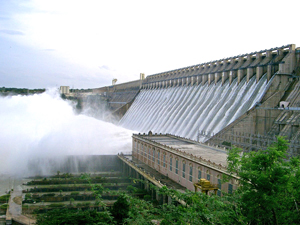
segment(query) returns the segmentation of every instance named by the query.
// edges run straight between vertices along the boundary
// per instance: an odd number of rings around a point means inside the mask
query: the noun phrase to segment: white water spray
[[[67,155],[112,155],[122,151],[131,151],[131,139],[132,131],[119,127],[118,126],[83,115],[76,115],[73,110],[72,103],[67,101],[62,100],[56,90],[49,90],[42,94],[37,94],[29,96],[20,96],[0,97],[0,174],[12,174],[22,176],[29,174],[28,161],[35,159],[49,157],[55,157],[60,158]],[[47,167],[50,165],[43,165],[43,173],[47,173]]]

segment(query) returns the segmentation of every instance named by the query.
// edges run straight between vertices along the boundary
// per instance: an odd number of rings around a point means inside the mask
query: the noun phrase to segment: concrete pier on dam
[[[267,74],[267,79],[270,80],[271,76],[275,74],[278,70],[281,73],[288,74],[292,73],[296,65],[295,45],[294,44],[250,53],[236,56],[186,67],[156,74],[148,76],[143,82],[142,88],[159,88],[176,86],[181,85],[197,85],[201,84],[203,85],[207,82],[209,83],[207,84],[216,83],[221,79],[223,85],[228,78],[230,85],[236,77],[238,79],[238,85],[246,75],[248,83],[251,77],[255,76],[257,83],[264,74]]]

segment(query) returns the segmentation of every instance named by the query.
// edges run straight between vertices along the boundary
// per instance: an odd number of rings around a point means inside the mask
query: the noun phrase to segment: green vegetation
[[[5,194],[7,195],[0,196],[0,203],[7,203],[9,199],[10,195],[11,194]]]
[[[84,224],[88,225],[97,224],[114,224],[110,215],[107,211],[101,212],[96,212],[95,210],[91,211],[87,210],[85,211],[74,209],[55,209],[50,211],[49,211],[45,214],[38,215],[37,220],[37,224],[49,225],[58,224],[66,224],[79,225]]]
[[[224,178],[224,181],[232,179],[231,175],[239,176],[240,187],[234,192],[230,194],[225,193],[221,196],[215,195],[208,196],[200,192],[195,192],[187,191],[183,193],[163,187],[159,189],[153,186],[152,187],[159,196],[170,196],[173,200],[171,204],[164,204],[160,206],[151,201],[151,195],[145,195],[141,199],[125,193],[119,195],[118,200],[113,204],[112,208],[108,208],[102,201],[102,196],[107,190],[100,184],[93,184],[89,176],[83,177],[89,184],[99,203],[100,212],[89,210],[76,209],[76,206],[69,207],[62,210],[50,210],[43,214],[38,215],[37,224],[154,224],[150,221],[157,220],[162,225],[183,225],[188,224],[192,225],[209,224],[290,224],[299,224],[300,218],[299,208],[300,198],[300,160],[297,158],[287,158],[286,152],[288,145],[287,141],[283,137],[278,137],[278,141],[270,146],[267,150],[263,150],[255,152],[244,153],[239,149],[235,148],[229,151],[228,164],[228,170],[232,174]],[[133,193],[138,192],[135,186],[128,185],[127,191]],[[78,207],[84,204],[77,204]]]
[[[0,209],[5,210],[8,208],[8,204],[5,203],[5,204],[0,205]]]
[[[293,158],[287,159],[288,142],[283,138],[278,136],[277,142],[273,144],[266,150],[255,151],[245,154],[240,157],[241,150],[237,149],[232,149],[228,157],[229,165],[229,169],[231,173],[236,173],[240,178],[240,183],[241,185],[235,195],[240,198],[236,198],[239,203],[239,207],[244,218],[248,223],[255,224],[297,224],[300,220],[300,213],[298,207],[300,200],[300,163],[299,158]]]
[[[63,203],[53,203],[48,206],[51,208],[61,208],[65,206]]]
[[[69,89],[70,93],[79,93],[92,92],[92,89]]]
[[[10,95],[19,94],[24,95],[33,94],[37,94],[45,92],[45,89],[34,89],[18,88],[11,88],[1,87],[0,90],[0,95],[5,95],[3,96]]]

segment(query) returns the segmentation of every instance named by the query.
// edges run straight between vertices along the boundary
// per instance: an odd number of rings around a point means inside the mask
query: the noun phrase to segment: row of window
[[[145,157],[146,159],[147,157],[147,149],[142,143],[141,149],[141,153],[140,155]],[[193,166],[190,166],[189,169],[189,176],[188,178],[191,183],[193,180]],[[175,159],[175,173],[178,174],[179,174],[179,160],[177,159]],[[182,163],[182,177],[185,178],[186,176],[186,163]],[[161,161],[160,152],[158,149],[157,154],[157,162],[159,165],[161,164],[160,159]],[[169,167],[170,165],[169,170],[172,171],[173,171],[173,159],[172,157],[170,158]],[[166,155],[164,153],[163,155],[163,167],[167,167],[166,159]],[[228,193],[232,193],[233,189],[233,185],[232,184],[228,184]],[[155,149],[152,149],[152,162],[155,162],[155,153],[156,153]],[[200,170],[198,170],[198,179],[199,181],[202,177],[202,171]],[[220,189],[222,188],[221,179],[218,179],[218,188]],[[150,149],[148,149],[148,159],[151,160],[151,156]],[[210,181],[211,179],[211,175],[209,174],[208,173],[206,179]],[[219,189],[218,191],[218,195],[221,195],[221,191]],[[139,154],[139,150],[137,146],[137,154]]]
[[[191,165],[189,168],[189,181],[192,182],[193,180],[193,168]],[[179,172],[179,160],[175,159],[175,173],[178,174]],[[182,177],[185,178],[186,174],[186,165],[184,162],[182,165]],[[147,158],[146,148],[144,149],[142,144],[141,148],[142,152],[140,155],[145,156],[143,157]],[[160,153],[160,151],[157,151],[157,162],[160,166],[161,162],[159,161],[161,160]],[[167,155],[163,154],[163,167],[166,167],[167,163],[166,162],[166,156]],[[171,156],[169,166],[170,164],[170,171],[173,171],[173,159]],[[155,162],[155,151],[153,148],[152,153],[152,162]],[[150,149],[148,149],[148,159],[151,160],[151,156]],[[201,172],[199,169],[198,174],[198,179],[201,179]],[[210,176],[211,175],[207,174],[207,179],[210,180]],[[137,153],[139,154],[138,147],[137,149]]]

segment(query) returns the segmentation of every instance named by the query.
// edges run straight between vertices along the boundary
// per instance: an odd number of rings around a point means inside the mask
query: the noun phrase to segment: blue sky
[[[298,11],[300,4],[298,0],[274,1],[229,1],[155,1],[111,1],[89,0],[82,1],[74,0],[0,0],[0,86],[10,87],[43,88],[65,85],[76,88],[93,88],[110,85],[113,78],[118,78],[118,83],[139,79],[139,73],[143,72],[147,75],[246,53],[289,44],[295,44],[299,47]]]

